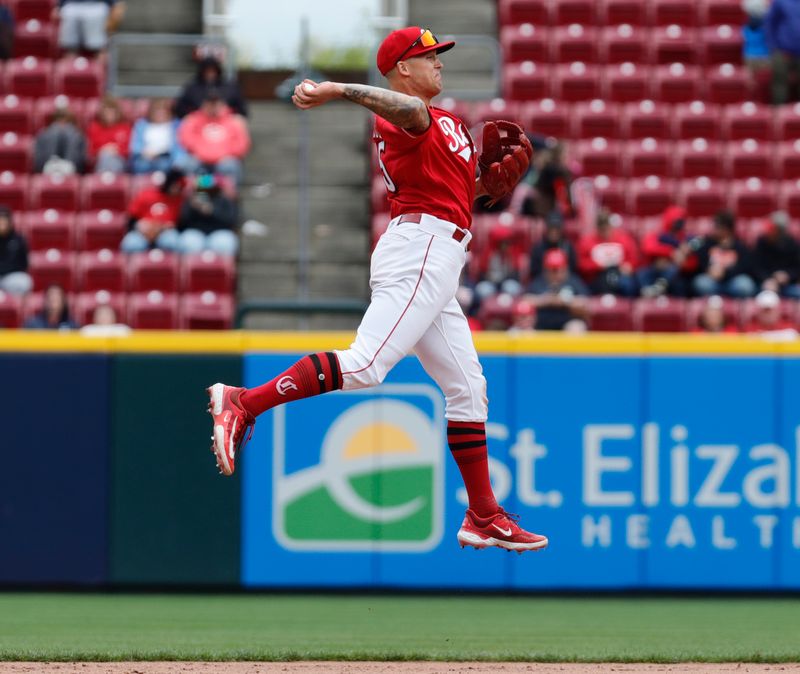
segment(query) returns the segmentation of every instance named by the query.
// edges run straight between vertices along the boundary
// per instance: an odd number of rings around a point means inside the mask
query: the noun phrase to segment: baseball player
[[[293,103],[304,111],[340,98],[363,106],[375,113],[374,141],[391,205],[391,221],[372,254],[370,275],[371,300],[350,349],[307,355],[271,381],[249,390],[216,383],[208,389],[213,425],[212,447],[222,474],[233,474],[236,455],[250,438],[258,415],[278,405],[338,389],[351,390],[379,385],[397,362],[413,351],[446,396],[447,440],[462,476],[470,503],[457,537],[461,546],[498,547],[520,552],[545,548],[548,538],[526,531],[497,503],[490,484],[485,429],[488,410],[485,381],[466,318],[454,297],[470,239],[472,203],[476,196],[487,195],[496,199],[510,192],[528,168],[531,146],[519,126],[509,122],[486,123],[483,132],[483,148],[480,158],[464,123],[452,114],[431,105],[431,99],[442,91],[440,54],[454,47],[454,42],[441,42],[427,29],[409,27],[389,33],[377,51],[377,66],[388,82],[388,88],[306,80],[294,88]]]

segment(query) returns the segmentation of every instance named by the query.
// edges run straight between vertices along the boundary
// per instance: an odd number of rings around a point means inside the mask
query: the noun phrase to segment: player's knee
[[[451,386],[445,391],[446,405],[446,414],[447,418],[478,420],[485,420],[488,415],[488,400],[486,392],[486,381],[482,374],[477,374]]]

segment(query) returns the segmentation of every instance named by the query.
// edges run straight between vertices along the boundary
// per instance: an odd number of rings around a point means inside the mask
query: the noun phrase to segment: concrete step
[[[296,262],[279,261],[270,263],[262,262],[258,263],[250,262],[240,264],[239,293],[240,298],[290,299],[297,297],[299,287],[298,266]],[[309,295],[311,299],[341,298],[343,299],[364,298],[368,297],[368,269],[362,264],[325,263],[319,262],[312,267],[309,282]]]
[[[127,32],[174,33],[202,34],[202,0],[138,0],[127,4],[126,15],[120,30]]]
[[[312,263],[326,263],[339,262],[347,264],[361,264],[369,253],[370,233],[364,228],[319,225],[311,229],[309,236],[309,245],[310,259]],[[268,262],[296,262],[299,256],[299,233],[296,227],[276,227],[271,227],[266,236],[253,236],[243,235],[241,261],[249,263]]]
[[[311,188],[310,207],[310,223],[312,227],[322,224],[352,223],[354,227],[358,223],[366,223],[369,215],[368,193],[362,187],[334,186],[315,186]],[[245,219],[255,219],[271,226],[296,226],[299,198],[299,190],[294,186],[276,186],[270,195],[262,199],[256,199],[252,197],[244,197],[242,205]]]

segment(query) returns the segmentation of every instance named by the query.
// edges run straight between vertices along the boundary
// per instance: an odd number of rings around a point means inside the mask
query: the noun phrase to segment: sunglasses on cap
[[[405,55],[413,49],[416,45],[420,44],[424,47],[430,47],[436,45],[439,41],[437,37],[429,30],[425,29],[416,40],[415,39],[395,61],[401,61]]]

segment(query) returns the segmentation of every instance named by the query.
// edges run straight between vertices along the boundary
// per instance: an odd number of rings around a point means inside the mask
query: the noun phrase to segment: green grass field
[[[446,597],[214,595],[126,595],[0,594],[0,660],[295,660],[300,659],[578,661],[758,661],[765,662],[800,661],[800,599]]]

